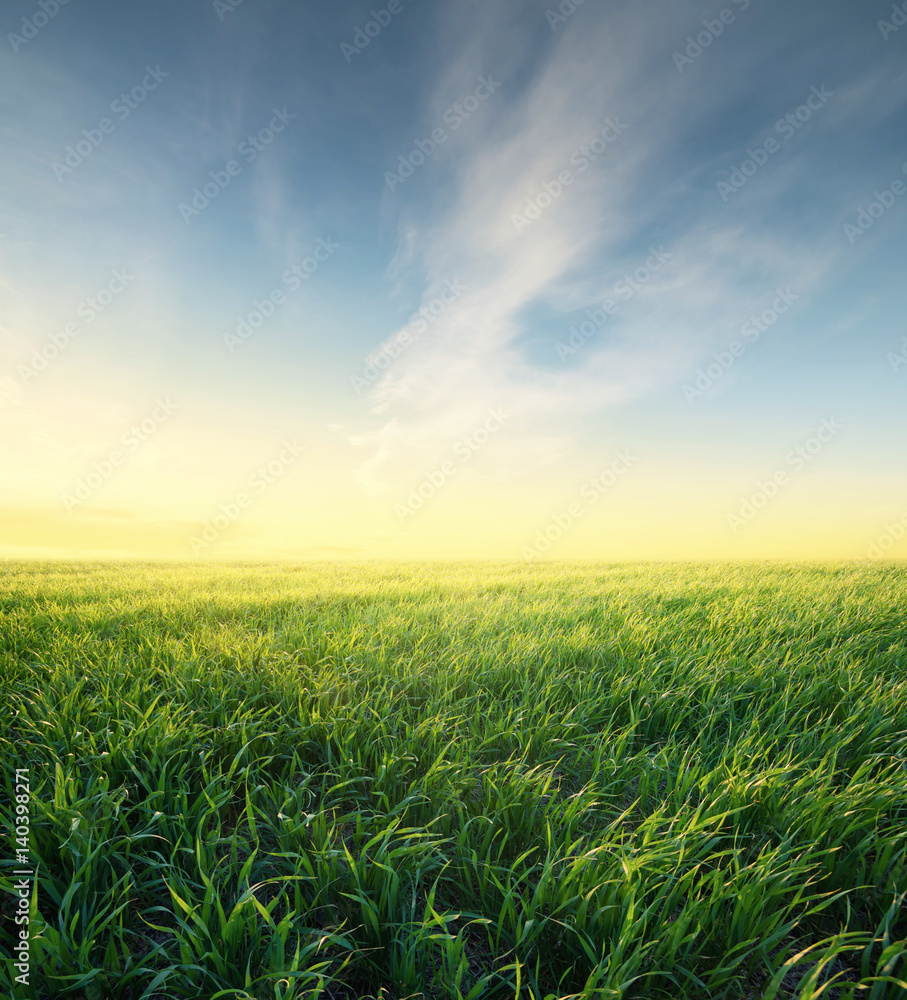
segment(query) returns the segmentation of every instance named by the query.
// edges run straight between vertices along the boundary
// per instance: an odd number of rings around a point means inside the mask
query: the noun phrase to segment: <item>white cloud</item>
[[[622,32],[615,20],[578,14],[559,36],[529,86],[508,94],[506,82],[483,111],[483,118],[448,146],[448,182],[438,186],[438,201],[406,211],[394,275],[399,280],[407,267],[427,275],[424,303],[447,277],[455,274],[468,290],[386,373],[370,394],[377,413],[391,417],[382,429],[359,437],[377,450],[357,471],[357,480],[373,494],[412,480],[431,454],[474,425],[489,406],[505,405],[515,418],[506,435],[510,448],[530,462],[541,453],[531,440],[553,435],[566,449],[580,415],[635,399],[679,381],[710,346],[722,345],[779,283],[802,295],[824,275],[836,251],[802,246],[796,238],[766,232],[752,216],[743,219],[720,202],[713,184],[695,189],[695,172],[673,177],[664,166],[683,139],[685,101],[669,59],[659,72],[653,53],[664,54],[658,30]],[[621,311],[601,336],[585,346],[569,367],[533,365],[518,342],[526,330],[525,310],[540,304],[563,312],[565,333],[573,310],[599,304],[623,272],[639,266],[648,254],[646,232],[664,232],[652,240],[673,254],[672,260]],[[472,24],[429,103],[433,114],[460,94],[505,44],[490,13]],[[529,227],[518,232],[511,216],[568,167],[577,178]],[[581,175],[570,162],[571,153],[598,134],[609,117],[627,124],[627,130]],[[676,222],[681,197],[697,210]],[[723,98],[710,94],[705,102],[712,107]]]

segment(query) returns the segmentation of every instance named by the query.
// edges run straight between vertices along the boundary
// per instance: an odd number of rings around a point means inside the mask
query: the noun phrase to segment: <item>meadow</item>
[[[135,564],[5,563],[0,574],[0,739],[4,806],[1,992],[19,997],[134,998],[452,998],[890,998],[907,992],[907,568],[879,565]],[[30,984],[13,982],[17,904],[14,830],[16,770],[28,770],[29,859],[37,871],[28,894]]]

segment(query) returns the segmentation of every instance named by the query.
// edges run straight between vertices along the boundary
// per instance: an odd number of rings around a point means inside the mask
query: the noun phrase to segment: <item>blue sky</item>
[[[890,31],[891,3],[782,2],[492,2],[305,5],[249,0],[237,4],[74,0],[61,6],[9,0],[2,13],[0,204],[0,364],[4,498],[0,542],[8,552],[192,555],[190,541],[287,437],[304,441],[306,453],[202,555],[521,556],[589,476],[609,467],[617,448],[639,452],[639,461],[599,507],[538,557],[861,556],[907,508],[904,484],[905,367],[890,358],[904,349],[907,128],[907,26]],[[740,532],[728,520],[828,417],[844,427]],[[165,396],[177,409],[74,509],[64,500]],[[415,511],[406,499],[496,410],[508,417]],[[719,371],[747,321],[771,309],[781,291],[786,308]],[[608,316],[568,351],[570,333],[610,299]],[[34,361],[54,336],[66,344],[38,371]],[[262,324],[237,344],[236,327],[251,319]],[[410,316],[437,313],[413,335]],[[376,356],[388,364],[356,385]],[[86,299],[111,299],[93,318]],[[391,362],[380,346],[404,341]]]

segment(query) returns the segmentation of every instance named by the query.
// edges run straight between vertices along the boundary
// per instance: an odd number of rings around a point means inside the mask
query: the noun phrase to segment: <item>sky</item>
[[[884,0],[584,0],[384,0],[315,4],[273,0],[5,0],[0,20],[0,555],[8,558],[325,559],[902,559],[907,553],[907,280],[907,7]]]

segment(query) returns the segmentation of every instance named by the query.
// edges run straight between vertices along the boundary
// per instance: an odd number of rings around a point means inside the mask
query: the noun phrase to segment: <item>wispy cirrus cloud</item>
[[[439,159],[430,196],[403,201],[394,278],[402,284],[406,273],[424,275],[426,302],[449,275],[456,275],[468,290],[376,383],[370,398],[385,426],[355,435],[355,443],[375,450],[356,473],[360,483],[375,493],[412,478],[427,455],[470,426],[489,405],[506,405],[516,417],[504,443],[527,458],[552,452],[531,447],[532,438],[554,436],[568,449],[571,423],[579,415],[627,402],[677,383],[709,346],[720,344],[780,283],[806,295],[828,272],[841,252],[791,231],[759,225],[759,207],[727,208],[716,195],[713,164],[688,163],[683,154],[695,95],[696,126],[725,113],[741,84],[732,80],[711,81],[706,99],[689,80],[678,86],[676,71],[663,52],[682,27],[678,13],[642,30],[620,9],[598,17],[572,18],[545,51],[527,55],[505,32],[515,6],[502,2],[484,8],[457,40],[428,103],[426,122],[507,50],[506,70],[524,78],[524,86],[508,93],[506,73],[500,93]],[[524,349],[528,310],[542,307],[568,324],[571,312],[600,304],[622,275],[643,263],[652,244],[665,248],[671,262],[625,302],[620,302],[612,323],[567,366],[541,364]],[[611,120],[620,132],[597,157],[587,146]],[[529,226],[518,221],[529,198],[542,207]],[[573,179],[554,197],[565,169]]]

